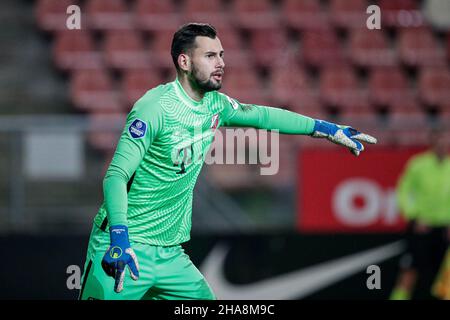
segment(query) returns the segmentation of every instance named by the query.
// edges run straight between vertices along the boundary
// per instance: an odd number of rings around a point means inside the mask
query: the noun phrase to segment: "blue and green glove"
[[[110,246],[106,252],[102,260],[102,267],[106,274],[114,278],[115,280],[114,291],[118,293],[122,291],[124,282],[126,265],[129,268],[132,280],[137,280],[139,277],[139,267],[136,255],[129,243],[128,230],[127,226],[121,225],[110,226]]]
[[[336,144],[345,146],[357,157],[364,148],[362,142],[373,144],[377,143],[377,139],[367,134],[365,134],[349,126],[345,126],[339,125],[322,120],[317,120],[316,118],[313,131],[311,135],[312,137],[321,138],[325,138],[332,142]]]

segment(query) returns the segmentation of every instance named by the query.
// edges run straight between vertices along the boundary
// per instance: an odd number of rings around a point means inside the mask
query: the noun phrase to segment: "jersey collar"
[[[203,104],[204,98],[200,101],[197,101],[191,98],[185,91],[178,79],[178,76],[174,82],[174,85],[175,91],[178,97],[186,104],[193,107],[197,107]]]

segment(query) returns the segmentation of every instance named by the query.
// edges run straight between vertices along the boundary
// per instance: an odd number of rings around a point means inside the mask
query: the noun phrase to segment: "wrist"
[[[127,216],[126,212],[121,212],[123,211],[109,209],[108,212],[108,221],[110,226],[114,226],[121,225],[126,226],[128,225]]]
[[[322,137],[326,135],[333,135],[336,128],[336,125],[332,123],[322,120],[318,119],[314,119],[314,121],[313,134],[317,134],[320,137]]]
[[[113,225],[112,227],[111,225],[109,229],[110,233],[110,237],[111,243],[115,243],[124,244],[122,243],[129,244],[128,227],[125,225]]]

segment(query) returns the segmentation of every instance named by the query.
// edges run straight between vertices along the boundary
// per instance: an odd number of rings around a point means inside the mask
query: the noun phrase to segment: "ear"
[[[191,66],[191,61],[189,55],[181,53],[178,57],[178,64],[181,70],[188,71],[190,70]]]

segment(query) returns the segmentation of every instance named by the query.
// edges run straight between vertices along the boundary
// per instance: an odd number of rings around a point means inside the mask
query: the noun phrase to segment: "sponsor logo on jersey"
[[[135,119],[131,125],[130,125],[128,130],[132,138],[136,139],[144,137],[146,133],[147,127],[146,122],[139,119]]]

